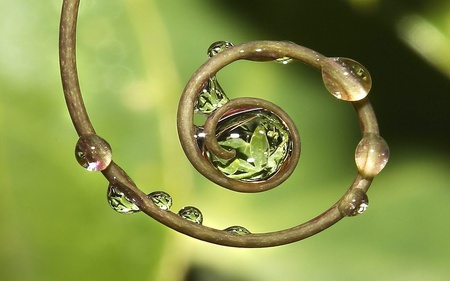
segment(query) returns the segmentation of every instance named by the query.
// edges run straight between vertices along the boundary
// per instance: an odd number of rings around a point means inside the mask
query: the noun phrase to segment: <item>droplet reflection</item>
[[[197,99],[197,103],[194,109],[195,114],[196,113],[204,114],[208,115],[218,108],[222,106],[229,101],[229,100],[219,83],[215,75],[210,77],[207,82],[203,89],[199,94]],[[226,49],[233,46],[233,44],[229,42],[225,41],[219,41],[212,44],[208,49],[207,53],[210,58],[216,55]]]
[[[243,235],[252,234],[247,229],[241,226],[231,226],[223,230],[225,231],[234,234],[239,235]]]
[[[225,175],[230,178],[243,181],[253,182],[266,180],[278,172],[291,155],[292,142],[289,130],[281,120],[274,113],[261,109],[239,112],[229,116],[219,121],[216,130],[218,143],[223,147],[227,149],[232,149],[236,151],[236,156],[230,160],[222,159],[206,151],[206,153],[215,167]]]
[[[80,165],[84,168],[89,171],[102,171],[108,167],[112,160],[112,153],[110,145],[103,139],[97,135],[93,134],[88,134],[86,135],[82,135],[78,140],[75,149],[75,155],[76,159]]]
[[[139,207],[135,204],[128,198],[125,195],[118,187],[118,183],[114,184],[110,183],[108,187],[107,196],[108,202],[112,209],[119,213],[124,214],[129,214],[133,213],[138,212],[140,211]]]
[[[368,207],[369,202],[367,194],[363,190],[356,188],[351,191],[347,194],[344,197],[341,201],[338,206],[340,213],[344,216],[355,216],[364,213]]]
[[[367,178],[371,178],[376,176],[386,165],[388,161],[390,153],[389,148],[385,140],[381,136],[374,134],[366,134],[359,143],[356,149],[355,154],[355,159],[356,165],[361,175]]]
[[[207,52],[208,57],[210,57],[210,58],[216,55],[226,49],[234,46],[233,43],[226,41],[219,41],[212,43],[208,49]]]
[[[164,210],[168,210],[171,208],[172,204],[172,199],[170,195],[162,191],[156,191],[147,195],[152,201],[155,205],[157,205],[160,209]]]
[[[293,60],[292,58],[288,57],[282,57],[275,60],[275,61],[284,65],[291,63]]]
[[[331,94],[333,94],[337,99],[348,101],[357,101],[366,97],[370,90],[372,85],[372,82],[370,74],[364,66],[354,60],[346,58],[327,58],[322,61],[322,76],[325,86]]]
[[[198,224],[202,224],[203,220],[203,216],[200,210],[196,208],[191,206],[189,206],[182,208],[178,213],[178,215],[187,220]]]

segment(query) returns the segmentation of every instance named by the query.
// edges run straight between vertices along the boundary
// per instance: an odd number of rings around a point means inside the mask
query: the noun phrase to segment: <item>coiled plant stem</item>
[[[371,184],[373,176],[368,176],[358,173],[346,194],[336,203],[323,213],[307,222],[291,228],[275,232],[238,235],[191,222],[170,211],[161,209],[139,189],[131,179],[114,161],[101,172],[110,183],[117,183],[124,195],[138,206],[140,210],[161,223],[177,231],[195,238],[216,244],[227,246],[252,248],[259,247],[268,247],[286,244],[298,241],[318,233],[334,224],[344,217],[339,205],[349,193],[356,189],[366,192]],[[186,86],[181,98],[178,116],[178,128],[182,146],[194,166],[203,173],[210,174],[209,178],[215,183],[237,191],[248,192],[249,186],[255,187],[255,184],[239,184],[226,178],[208,165],[205,157],[198,156],[199,147],[193,138],[196,130],[192,124],[195,103],[198,95],[208,79],[223,67],[238,59],[245,59],[257,61],[265,61],[288,57],[305,63],[319,70],[323,67],[324,56],[316,52],[289,42],[256,41],[238,45],[232,48],[225,50],[207,61],[192,77]],[[70,115],[78,136],[96,134],[88,115],[82,97],[77,73],[76,56],[76,31],[79,0],[64,0],[62,8],[59,46],[61,75],[65,98]],[[217,151],[221,149],[216,140],[209,138],[214,135],[215,126],[223,112],[233,105],[246,106],[252,104],[262,108],[269,106],[271,111],[282,116],[277,107],[257,99],[251,100],[244,99],[230,104],[211,115],[205,127],[208,137],[209,147],[215,147]],[[379,135],[376,119],[368,98],[353,102],[360,121],[363,135],[370,134]],[[293,170],[292,166],[280,174],[280,178],[269,185],[262,182],[256,189],[262,191],[276,186],[287,178]],[[294,147],[293,154],[298,160],[300,147]],[[293,137],[299,141],[298,131],[293,130]],[[225,150],[224,154],[230,153]]]

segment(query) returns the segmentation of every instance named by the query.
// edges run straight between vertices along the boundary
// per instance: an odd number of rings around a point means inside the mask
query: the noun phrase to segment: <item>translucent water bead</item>
[[[327,58],[322,61],[322,76],[325,86],[332,95],[341,100],[350,101],[357,101],[366,97],[371,88],[372,82],[370,74],[364,66],[354,60],[346,58]]]
[[[112,160],[112,153],[110,145],[103,139],[97,135],[93,134],[86,135],[82,135],[77,142],[75,149],[75,156],[79,164],[87,170],[90,171],[102,171],[108,167]]]
[[[225,229],[223,230],[225,231],[234,234],[238,235],[242,235],[251,234],[247,229],[241,226],[232,226]]]
[[[229,101],[228,97],[226,95],[217,80],[216,76],[212,76],[214,77],[209,78],[206,85],[198,97],[197,103],[195,107],[195,113],[208,114],[212,113],[213,111],[222,106]]]
[[[232,149],[236,151],[236,156],[228,160],[222,159],[208,152],[206,153],[214,166],[228,177],[238,180],[251,182],[254,181],[263,181],[268,179],[280,170],[283,164],[290,156],[292,145],[289,130],[281,120],[273,113],[265,110],[258,109],[234,114],[223,119],[217,124],[217,139],[219,144],[226,149]]]
[[[163,210],[170,210],[170,209],[172,205],[172,199],[170,195],[162,191],[156,191],[147,195],[147,197],[151,199],[153,203]]]
[[[179,216],[185,219],[198,224],[202,224],[203,220],[203,216],[200,210],[196,208],[191,206],[187,206],[187,207],[182,208],[178,213]]]
[[[210,57],[210,58],[216,55],[226,49],[234,46],[233,43],[226,41],[216,41],[209,46],[207,52],[208,57]]]
[[[116,184],[114,184],[110,183],[108,187],[107,194],[107,198],[108,202],[112,209],[119,213],[124,214],[129,214],[137,212],[141,211],[140,210],[137,205],[133,203],[130,199],[126,197],[124,193],[120,191]]]
[[[275,60],[275,61],[284,65],[286,65],[294,61],[293,60],[293,59],[289,57],[282,57]]]
[[[196,113],[206,114],[210,114],[217,108],[222,106],[229,101],[228,97],[227,97],[222,88],[217,80],[216,75],[210,77],[204,88],[198,97],[197,103],[194,109]],[[207,53],[210,58],[216,55],[227,48],[228,48],[234,45],[229,42],[225,41],[219,41],[212,44],[208,49]]]
[[[372,178],[376,176],[386,165],[388,161],[390,152],[389,153],[389,148],[385,140],[381,136],[374,134],[365,134],[362,139],[357,146],[355,153],[355,159],[356,165],[360,174],[367,178]]]
[[[368,207],[369,202],[367,194],[362,190],[357,188],[347,193],[341,201],[338,206],[340,213],[344,216],[355,216],[364,213]]]

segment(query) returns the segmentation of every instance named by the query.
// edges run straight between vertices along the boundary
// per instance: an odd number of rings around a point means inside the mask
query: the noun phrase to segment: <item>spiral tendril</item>
[[[371,86],[370,74],[363,66],[352,60],[344,58],[328,58],[314,51],[290,42],[256,41],[235,45],[225,41],[214,43],[208,50],[209,59],[196,71],[187,84],[180,98],[177,126],[182,147],[193,166],[202,174],[213,182],[228,189],[241,192],[260,192],[276,187],[287,179],[293,172],[300,156],[300,137],[292,120],[281,108],[265,100],[254,98],[239,98],[228,100],[214,75],[223,68],[236,60],[265,61],[275,61],[285,64],[294,61],[300,61],[322,72],[325,87],[337,99],[352,102],[359,120],[363,137],[355,152],[357,175],[347,192],[330,208],[311,220],[288,229],[266,233],[253,233],[241,226],[231,226],[221,230],[203,225],[203,214],[196,207],[188,206],[175,213],[170,210],[172,199],[169,194],[162,191],[155,191],[147,195],[140,190],[129,176],[112,159],[111,147],[106,141],[97,135],[90,121],[81,95],[76,64],[76,29],[79,0],[63,0],[60,28],[60,64],[63,89],[69,113],[79,138],[75,151],[78,162],[88,170],[101,171],[108,182],[108,196],[111,207],[121,213],[143,212],[163,224],[177,231],[201,240],[221,245],[237,247],[268,247],[292,243],[314,235],[336,223],[344,217],[357,215],[365,211],[368,205],[367,192],[374,178],[385,166],[389,157],[389,147],[380,135],[374,111],[367,97]],[[193,121],[196,113],[207,115],[204,126],[196,126]]]

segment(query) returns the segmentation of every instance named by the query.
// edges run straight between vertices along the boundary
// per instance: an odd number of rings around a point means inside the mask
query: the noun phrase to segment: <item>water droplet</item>
[[[225,229],[224,230],[224,231],[229,232],[233,234],[239,235],[243,235],[252,234],[247,229],[241,226],[232,226]]]
[[[238,180],[250,182],[263,181],[268,179],[279,171],[283,165],[289,158],[291,154],[292,143],[289,130],[281,120],[274,113],[260,109],[256,109],[235,113],[226,117],[219,121],[216,130],[216,136],[219,144],[226,149],[232,149],[236,151],[236,156],[231,159],[222,159],[206,151],[206,153],[215,167],[228,177]]]
[[[209,114],[213,112],[213,111],[222,106],[229,101],[229,100],[222,88],[217,80],[216,76],[212,76],[208,81],[206,85],[202,91],[198,96],[197,103],[194,109],[194,113]]]
[[[185,219],[198,224],[202,224],[203,220],[203,216],[199,209],[196,208],[191,206],[189,206],[182,208],[178,213],[178,215]]]
[[[77,160],[80,165],[89,171],[102,171],[108,167],[112,160],[112,153],[110,145],[103,139],[97,135],[93,134],[86,135],[82,135],[78,140],[75,149],[75,155]]]
[[[137,212],[141,211],[140,210],[137,205],[133,203],[131,199],[127,198],[123,192],[118,188],[119,183],[110,183],[108,187],[107,196],[108,202],[112,209],[119,213],[125,214],[129,214]]]
[[[218,108],[222,106],[229,101],[229,100],[219,83],[215,75],[210,77],[202,91],[198,96],[197,103],[194,109],[194,112],[208,115]],[[210,58],[216,55],[226,49],[233,46],[233,44],[229,42],[225,41],[217,41],[211,45],[208,49],[207,53]]]
[[[216,55],[224,50],[233,46],[234,46],[231,42],[225,41],[217,41],[210,45],[207,52],[208,57],[210,57],[210,58]]]
[[[206,133],[205,135],[203,126],[195,126],[195,133],[194,138],[196,139],[198,147],[201,148],[203,147],[205,139]]]
[[[372,82],[370,74],[364,66],[354,60],[346,58],[327,58],[322,61],[322,76],[325,86],[331,94],[333,94],[336,98],[347,101],[357,101],[366,97],[371,88]]]
[[[148,193],[148,198],[150,198],[153,202],[155,204],[161,209],[164,210],[168,210],[171,208],[172,204],[172,199],[170,195],[162,191],[156,191],[149,194]]]
[[[365,134],[362,139],[357,146],[355,153],[355,159],[356,165],[360,174],[367,178],[371,178],[377,175],[386,165],[388,161],[390,153],[389,148],[385,140],[380,136],[376,134]]]
[[[343,216],[355,216],[364,213],[368,207],[368,202],[369,203],[367,194],[363,190],[356,188],[346,194],[339,204],[338,208],[340,212]]]
[[[292,58],[288,57],[281,57],[283,58],[279,58],[275,60],[275,61],[284,65],[291,63],[293,60]]]

